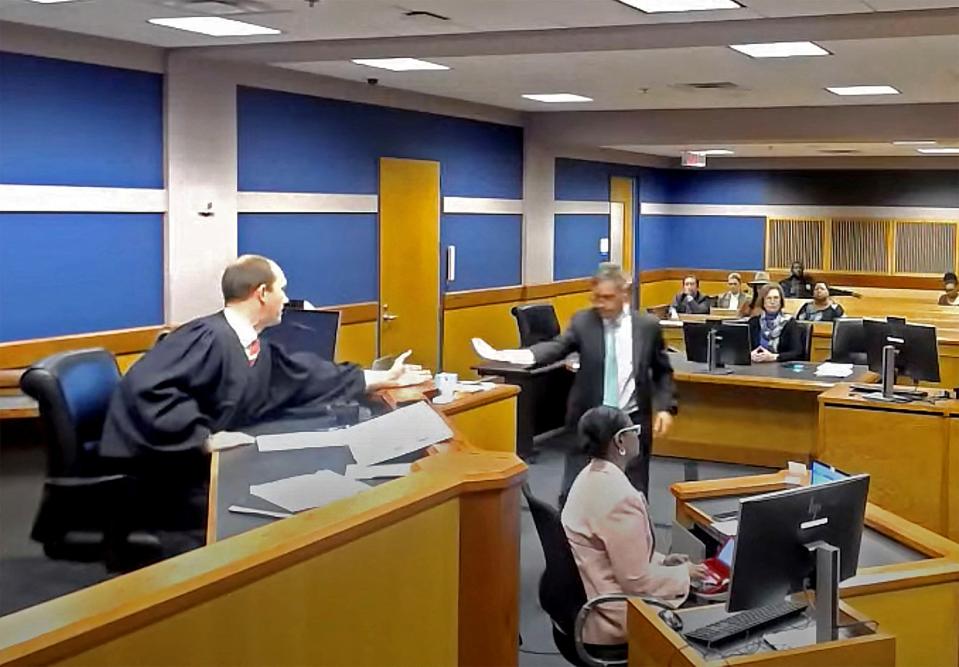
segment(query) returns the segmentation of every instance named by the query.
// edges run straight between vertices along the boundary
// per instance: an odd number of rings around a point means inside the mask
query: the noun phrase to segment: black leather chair
[[[800,338],[803,352],[800,361],[810,361],[811,357],[813,337],[813,326],[811,322],[801,321],[797,321],[797,323],[800,327]]]
[[[534,497],[527,483],[523,489],[543,550],[546,563],[539,585],[539,603],[552,620],[554,641],[562,656],[572,664],[581,667],[609,667],[626,664],[626,645],[616,646],[600,646],[583,645],[577,638],[577,626],[581,629],[585,615],[598,601],[588,602],[579,572],[561,522],[559,512],[550,505]],[[613,596],[613,599],[625,599],[625,596]],[[602,658],[595,654],[600,651],[604,654]],[[610,601],[607,595],[601,601]]]
[[[866,365],[867,357],[862,318],[841,318],[834,321],[831,342],[830,361],[838,363],[849,363]]]
[[[527,347],[543,341],[552,339],[560,333],[560,326],[554,309],[551,304],[528,304],[512,307],[511,312],[517,322],[521,347]]]
[[[109,469],[99,455],[98,446],[111,396],[119,381],[120,374],[114,357],[109,351],[98,348],[57,353],[37,362],[25,371],[20,380],[21,391],[37,400],[47,446],[47,472],[40,507],[31,532],[31,538],[43,544],[45,553],[52,558],[87,560],[105,558],[122,569],[128,555],[125,546],[131,537],[132,515],[135,507],[133,479],[126,474]],[[156,541],[140,533],[136,538],[150,549]]]

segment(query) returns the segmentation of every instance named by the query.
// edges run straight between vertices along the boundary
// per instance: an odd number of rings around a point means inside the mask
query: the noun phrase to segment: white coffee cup
[[[434,378],[434,383],[441,396],[452,396],[455,390],[456,385],[458,381],[458,375],[455,373],[437,373]]]

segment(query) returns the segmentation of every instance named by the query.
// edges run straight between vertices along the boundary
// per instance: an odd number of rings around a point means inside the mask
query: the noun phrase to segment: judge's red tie
[[[257,338],[247,346],[247,354],[250,367],[253,366],[258,356],[260,349],[260,343],[258,339]]]

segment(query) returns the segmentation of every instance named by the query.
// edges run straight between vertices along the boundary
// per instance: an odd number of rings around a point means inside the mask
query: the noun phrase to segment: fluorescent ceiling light
[[[744,6],[733,0],[617,0],[621,3],[647,13],[672,12],[699,11],[733,9],[739,9]]]
[[[900,91],[891,86],[885,85],[860,85],[858,86],[827,87],[826,90],[836,95],[845,96],[884,95],[893,95],[900,94]]]
[[[40,4],[54,4],[75,1],[73,0],[28,0]]]
[[[935,145],[937,142],[934,140],[900,140],[891,142],[894,145],[902,145],[906,146],[917,145]]]
[[[917,148],[918,153],[933,155],[948,155],[959,154],[959,147],[939,147],[935,148]]]
[[[799,41],[797,42],[784,42],[741,44],[730,45],[730,48],[754,58],[783,58],[790,57],[831,55],[829,51],[809,41]]]
[[[149,23],[162,26],[216,37],[235,36],[266,35],[281,34],[280,30],[241,21],[219,17],[183,17],[179,18],[161,18],[149,19]]]
[[[700,150],[691,150],[687,152],[698,155],[707,156],[716,156],[731,155],[735,154],[733,150],[725,149],[704,149]]]
[[[353,59],[352,62],[356,64],[371,67],[393,71],[411,71],[434,70],[450,70],[448,66],[414,58],[381,58],[379,59]]]
[[[547,103],[561,103],[584,102],[592,102],[593,98],[570,93],[550,93],[546,94],[524,94],[522,97],[530,100]]]

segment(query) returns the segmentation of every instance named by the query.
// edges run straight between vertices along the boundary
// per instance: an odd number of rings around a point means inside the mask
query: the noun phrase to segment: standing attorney
[[[630,309],[626,277],[616,264],[603,263],[592,279],[592,307],[575,313],[568,328],[553,340],[542,342],[522,350],[495,350],[480,339],[474,339],[474,347],[479,355],[488,359],[524,365],[541,365],[556,362],[574,352],[579,352],[579,367],[569,398],[566,422],[568,427],[575,430],[581,416],[590,408],[606,405],[626,411],[634,423],[642,427],[640,437],[641,450],[626,469],[627,476],[635,488],[647,494],[649,483],[649,468],[653,434],[664,435],[670,427],[677,405],[673,374],[658,321],[654,317],[640,314]],[[586,455],[579,447],[567,454],[562,491],[564,497],[576,476],[586,463]]]

